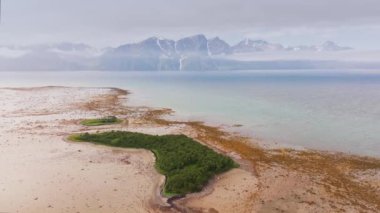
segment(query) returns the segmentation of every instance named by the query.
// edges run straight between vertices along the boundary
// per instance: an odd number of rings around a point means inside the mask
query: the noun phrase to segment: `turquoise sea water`
[[[89,71],[77,72],[0,72],[0,87],[39,86],[55,85],[68,86],[96,86],[119,87],[132,91],[130,102],[137,105],[146,105],[160,107],[168,107],[174,109],[179,117],[187,119],[202,120],[226,125],[241,124],[244,126],[234,129],[269,143],[275,143],[281,146],[303,147],[326,150],[343,151],[343,152],[380,157],[380,72],[352,71],[325,71],[267,71],[209,72],[93,72]]]

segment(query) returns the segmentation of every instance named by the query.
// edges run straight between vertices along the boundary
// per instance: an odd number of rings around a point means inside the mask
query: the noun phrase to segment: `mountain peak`
[[[232,53],[231,46],[226,42],[218,37],[214,37],[214,38],[209,39],[207,44],[208,52],[209,55],[225,55],[230,54]]]
[[[278,44],[273,44],[268,42],[264,40],[254,40],[246,38],[246,39],[239,42],[239,43],[232,47],[233,48],[233,52],[238,53],[256,52],[263,51],[274,51],[283,50],[284,48],[282,45]]]
[[[336,42],[331,41],[327,41],[325,42],[321,45],[318,47],[317,48],[318,51],[337,51],[348,50],[352,48],[340,46],[335,43]]]
[[[220,37],[216,36],[217,37],[210,38],[209,41],[223,41]]]
[[[116,49],[123,50],[122,52],[127,52],[135,54],[137,52],[143,53],[143,50],[149,50],[148,52],[164,56],[198,55],[200,56],[227,55],[235,53],[245,53],[271,51],[306,51],[338,51],[349,50],[352,48],[337,45],[334,41],[327,41],[319,45],[311,45],[309,46],[305,45],[284,47],[283,45],[276,43],[272,43],[265,40],[258,39],[258,40],[247,38],[232,46],[217,36],[209,39],[208,40],[204,34],[196,34],[191,36],[185,37],[176,41],[158,37],[150,37],[140,42],[132,44],[126,44]]]
[[[197,34],[193,35],[186,38],[200,39],[207,39],[205,35],[203,34]]]
[[[179,40],[175,43],[175,49],[177,53],[187,55],[192,55],[197,54],[204,55],[208,55],[207,42],[208,42],[206,37],[202,34],[198,34],[192,36],[186,37]]]

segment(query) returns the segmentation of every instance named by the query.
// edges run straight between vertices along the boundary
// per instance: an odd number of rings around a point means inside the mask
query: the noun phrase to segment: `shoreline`
[[[272,149],[277,149],[286,148],[300,150],[310,150],[320,152],[328,152],[342,154],[352,155],[356,156],[377,158],[380,159],[380,155],[375,152],[369,151],[363,151],[362,149],[356,150],[353,143],[348,143],[346,147],[343,143],[336,143],[343,145],[335,146],[329,146],[329,144],[320,143],[302,143],[298,138],[293,141],[288,139],[293,137],[282,138],[277,136],[272,138],[271,135],[280,135],[272,131],[269,136],[265,133],[258,134],[252,126],[253,124],[242,122],[234,122],[233,120],[224,118],[219,118],[213,114],[209,115],[202,113],[196,112],[196,116],[192,116],[188,109],[180,105],[172,103],[166,104],[161,101],[158,105],[153,102],[155,101],[147,101],[147,95],[141,97],[135,91],[131,91],[131,95],[130,98],[133,104],[131,106],[137,107],[142,106],[149,108],[163,108],[172,109],[173,113],[168,117],[164,117],[169,120],[188,121],[201,121],[210,126],[222,128],[225,132],[236,133],[244,137],[248,137],[252,139],[253,143],[258,144],[263,148]],[[301,141],[312,141],[312,137]],[[174,107],[179,110],[177,111],[170,107]],[[343,142],[345,140],[335,140]],[[371,148],[366,150],[372,150]]]
[[[177,121],[166,118],[175,112],[169,109],[152,108],[148,107],[128,106],[128,91],[115,88],[108,88],[108,92],[97,94],[82,103],[76,104],[68,110],[79,110],[85,112],[80,119],[96,116],[115,115],[127,121],[120,124],[102,127],[88,127],[78,126],[78,118],[58,121],[63,125],[80,132],[87,131],[130,130],[151,134],[183,133],[219,152],[223,153],[231,157],[242,166],[237,170],[216,176],[200,193],[191,194],[174,202],[180,209],[207,212],[226,212],[238,208],[239,212],[266,211],[311,211],[315,212],[332,211],[362,211],[375,212],[380,206],[380,159],[375,158],[311,150],[273,149],[266,149],[252,143],[251,139],[230,132],[220,127],[210,126],[201,122],[191,121]],[[168,210],[156,206],[154,202],[150,204],[152,209],[164,212]],[[57,87],[42,87],[38,89],[48,91]],[[34,88],[20,91],[26,93]],[[76,88],[78,92],[87,88]],[[49,115],[49,111],[38,113]],[[70,87],[58,87],[64,90]],[[228,194],[228,199],[222,196]]]
[[[259,174],[260,169],[254,164],[266,163],[270,165],[274,163],[279,164],[284,163],[280,166],[288,166],[292,169],[298,170],[299,168],[304,174],[306,170],[306,176],[314,174],[319,175],[320,169],[323,171],[325,165],[327,167],[326,171],[330,170],[326,177],[330,182],[323,186],[325,190],[343,184],[345,188],[352,188],[344,192],[337,192],[336,197],[353,196],[351,204],[359,206],[363,209],[363,205],[356,200],[364,197],[361,196],[368,196],[366,201],[370,201],[375,209],[379,207],[380,199],[377,192],[370,194],[362,193],[366,187],[372,186],[359,186],[360,184],[355,185],[353,181],[347,176],[351,176],[345,171],[338,171],[336,167],[346,166],[347,167],[353,167],[352,170],[369,169],[373,168],[378,170],[380,167],[380,159],[366,156],[361,156],[335,152],[310,150],[309,149],[301,150],[295,150],[287,148],[275,149],[265,149],[256,144],[247,143],[250,139],[237,136],[233,134],[226,132],[218,127],[208,126],[201,122],[195,122],[189,121],[185,122],[172,120],[162,119],[166,115],[170,115],[175,112],[169,109],[157,110],[152,109],[146,116],[145,120],[154,124],[170,126],[171,125],[188,125],[198,131],[198,135],[189,133],[190,136],[207,145],[232,157],[240,163],[242,159],[238,159],[233,155],[243,156],[243,160],[250,160],[253,165],[253,170],[255,174]],[[231,144],[221,144],[225,137],[232,137],[233,143],[239,143],[241,147],[231,146]],[[259,155],[258,159],[250,159],[251,155],[255,153]],[[334,162],[339,164],[335,167],[328,165]],[[212,140],[219,140],[219,143],[212,142]],[[328,204],[334,209],[337,206]],[[247,150],[253,151],[247,154]],[[273,156],[267,157],[268,153]],[[312,164],[322,164],[316,166]],[[336,178],[341,179],[336,182]],[[340,210],[344,210],[343,205]],[[367,212],[371,208],[366,208]],[[199,133],[206,135],[200,136]],[[301,167],[307,166],[306,169]],[[331,186],[326,187],[329,183]],[[227,143],[231,141],[225,140]],[[327,159],[325,162],[323,158]]]

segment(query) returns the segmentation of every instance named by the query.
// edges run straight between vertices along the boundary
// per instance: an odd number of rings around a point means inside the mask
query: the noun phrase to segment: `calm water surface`
[[[285,146],[313,148],[317,149],[341,151],[350,153],[380,157],[380,72],[340,71],[265,71],[219,72],[102,72],[79,71],[75,72],[0,72],[0,87],[39,86],[53,85],[72,86],[107,86],[118,87],[130,90],[132,94],[130,100],[133,104],[163,107],[169,107],[177,111],[177,115],[188,119],[203,120],[231,125],[236,124],[243,124],[237,130],[267,142]]]

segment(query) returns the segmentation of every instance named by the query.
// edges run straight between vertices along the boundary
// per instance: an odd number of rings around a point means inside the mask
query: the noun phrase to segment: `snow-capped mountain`
[[[232,53],[232,49],[230,45],[226,42],[218,37],[214,37],[214,38],[209,39],[207,44],[208,50],[208,54],[211,55],[227,55]]]
[[[104,50],[95,48],[83,43],[73,43],[65,42],[63,43],[59,43],[51,45],[49,45],[44,48],[40,49],[41,51],[52,52],[68,56],[90,57],[96,57],[102,55],[104,52]]]
[[[243,53],[252,52],[271,51],[280,51],[284,50],[284,47],[280,44],[276,44],[270,43],[266,41],[262,40],[257,40],[245,39],[232,47],[233,51],[233,53]]]
[[[7,70],[23,70],[27,69],[42,70],[132,70],[196,70],[247,69],[266,68],[275,66],[275,68],[287,67],[298,68],[319,67],[313,62],[314,58],[309,61],[300,61],[290,62],[262,63],[256,61],[261,57],[273,56],[275,54],[280,54],[288,56],[301,53],[316,54],[321,54],[339,52],[352,49],[347,47],[342,47],[330,41],[328,41],[320,45],[305,45],[285,47],[283,45],[262,40],[245,39],[232,46],[225,41],[218,37],[207,39],[205,35],[199,34],[175,40],[167,39],[155,37],[151,37],[140,42],[125,44],[114,48],[98,49],[82,43],[65,43],[47,44],[28,46],[0,46],[0,69]],[[323,63],[318,62],[319,65]]]
[[[317,50],[320,51],[340,51],[353,49],[349,47],[344,47],[340,46],[335,43],[331,41],[327,41],[321,45],[316,47]]]
[[[175,41],[166,39],[157,39],[156,41],[163,54],[169,57],[171,56],[175,56],[176,52],[175,47]]]
[[[104,52],[102,49],[98,49],[82,43],[77,43],[61,42],[63,43],[45,44],[26,46],[0,46],[0,49],[2,49],[4,54],[0,53],[0,57],[2,56],[6,56],[6,53],[22,56],[28,54],[54,53],[60,54],[63,56],[70,56],[91,57],[95,57],[100,55]]]
[[[197,56],[202,57],[224,55],[230,55],[242,53],[249,53],[271,51],[338,51],[351,49],[346,47],[341,47],[332,42],[326,42],[322,45],[310,46],[303,46],[285,47],[280,44],[272,43],[262,40],[256,40],[246,39],[233,46],[230,45],[226,42],[218,37],[207,39],[205,35],[200,34],[183,38],[176,41],[174,40],[152,37],[137,43],[134,43],[122,45],[116,48],[112,48],[105,54],[109,56],[112,55],[123,56],[166,57],[172,58],[173,57],[181,58]]]
[[[137,43],[127,44],[118,47],[109,51],[108,54],[115,54],[127,56],[142,56],[173,57],[197,55],[206,56],[208,55],[207,44],[208,41],[204,35],[196,35],[194,36],[186,37],[181,39],[177,41],[167,39],[152,37]]]
[[[201,34],[188,37],[183,38],[175,42],[175,48],[176,52],[180,55],[186,55],[186,56],[190,55],[194,55],[207,56],[208,54],[208,42],[207,38],[204,35]]]
[[[331,41],[327,41],[320,45],[309,45],[311,46],[304,45],[284,47],[283,45],[275,43],[271,43],[263,40],[257,40],[245,39],[232,47],[232,52],[235,53],[243,53],[258,52],[262,52],[269,51],[267,52],[280,51],[295,51],[300,52],[298,51],[315,52],[326,52],[349,50],[353,48],[348,47],[342,47]]]
[[[118,47],[109,51],[108,54],[113,54],[119,56],[136,56],[146,57],[157,56],[161,55],[162,51],[162,50],[158,44],[158,38],[154,37],[152,37],[138,43],[126,44]]]
[[[149,38],[143,41],[136,43],[123,45],[108,51],[102,56],[100,58],[101,67],[105,69],[111,68],[114,69],[142,70],[176,70],[199,69],[209,68],[212,67],[208,62],[209,53],[208,46],[208,40],[204,35],[200,34],[183,38],[176,41],[167,39],[162,39],[155,37]]]
[[[292,51],[301,51],[316,52],[322,52],[327,51],[325,52],[342,51],[349,50],[353,49],[349,47],[344,47],[340,46],[335,43],[331,41],[327,41],[320,45],[313,45],[309,46],[303,45],[291,47],[288,47],[287,50]]]

